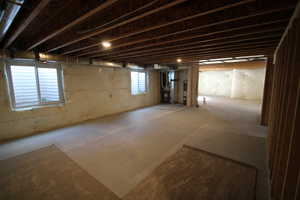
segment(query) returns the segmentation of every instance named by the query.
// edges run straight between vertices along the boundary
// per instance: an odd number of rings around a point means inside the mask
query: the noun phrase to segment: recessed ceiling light
[[[111,43],[106,41],[103,41],[102,44],[103,47],[107,48],[111,47]]]
[[[177,61],[178,63],[182,62],[182,59],[178,58]]]

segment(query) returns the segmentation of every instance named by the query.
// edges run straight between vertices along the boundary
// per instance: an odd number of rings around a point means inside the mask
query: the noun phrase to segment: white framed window
[[[131,71],[131,94],[134,95],[143,94],[147,93],[148,87],[148,77],[146,72],[142,71]]]
[[[13,110],[20,110],[29,109],[47,106],[51,105],[55,105],[64,103],[62,71],[60,65],[54,63],[46,64],[35,62],[9,61],[11,62],[7,62],[6,68],[6,72],[8,84],[11,106]]]

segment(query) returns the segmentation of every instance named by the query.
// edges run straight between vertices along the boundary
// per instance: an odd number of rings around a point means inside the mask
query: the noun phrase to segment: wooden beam
[[[196,56],[189,58],[184,58],[184,61],[181,63],[180,64],[173,60],[155,60],[155,63],[156,64],[169,65],[178,65],[178,66],[187,64],[191,64],[191,63],[195,64],[199,64],[199,60],[202,59],[211,59],[215,58],[232,57],[244,56],[258,54],[270,55],[274,52],[274,48],[267,51],[265,50],[256,50],[255,52],[249,51],[239,51],[231,52],[229,55],[228,53],[226,54],[223,53],[219,54],[212,54],[201,56]],[[147,65],[149,65],[154,64],[154,62],[152,61],[147,62],[143,61],[145,62],[140,62],[140,64]],[[138,62],[137,60],[136,63]]]
[[[204,34],[197,34],[195,37],[195,38],[207,36],[211,36],[217,34],[224,33],[241,30],[250,28],[254,28],[267,25],[270,25],[284,22],[289,20],[287,19],[281,19],[283,20],[279,20],[261,23],[250,25],[243,26],[235,28],[231,28],[223,30],[213,32],[209,32]],[[103,54],[111,54],[130,51],[133,49],[129,48],[127,49],[129,50],[113,51],[111,50],[117,48],[121,47],[128,46],[142,42],[149,41],[156,39],[161,39],[165,37],[166,36],[159,36],[154,38],[141,40],[130,42],[127,43],[114,46],[115,47],[109,50],[111,51]],[[103,52],[103,49],[99,49],[99,50],[90,51],[86,51],[81,53],[76,54],[76,55],[80,56],[92,54],[99,53]],[[173,42],[180,41],[186,38],[187,37],[184,37],[179,40],[174,39],[170,41],[173,43]],[[75,52],[75,51],[72,50],[65,53],[63,53],[63,55]],[[174,34],[168,34],[168,36],[172,35]],[[85,49],[85,47],[80,48],[83,49]],[[169,40],[164,41],[165,42]],[[258,29],[253,29],[256,30]],[[145,46],[144,44],[143,47]]]
[[[57,46],[47,50],[46,52],[51,52],[59,49],[72,44],[80,41],[86,39],[104,32],[121,26],[137,20],[141,19],[145,17],[153,14],[163,10],[174,6],[184,2],[188,0],[175,0],[171,2],[164,5],[160,7],[144,13],[142,14],[129,19],[122,22],[106,28],[99,30],[96,31],[92,33],[87,34],[78,38],[72,40],[63,44]]]
[[[256,44],[245,46],[232,46],[220,48],[214,49],[201,50],[192,52],[178,52],[171,54],[152,55],[146,56],[142,56],[135,59],[146,60],[154,58],[176,57],[186,57],[195,55],[199,55],[203,53],[213,53],[222,51],[227,50],[245,49],[249,49],[259,47],[263,47],[267,46],[268,47],[272,46],[276,47],[276,42],[271,41],[273,42],[269,43],[261,44]],[[125,60],[129,58],[118,58]],[[112,57],[111,59],[113,59]],[[116,59],[118,59],[117,57]]]
[[[263,99],[261,117],[261,125],[266,126],[268,125],[268,123],[270,112],[271,97],[272,93],[273,69],[273,58],[271,57],[269,57],[267,61],[265,78],[264,87]]]
[[[186,60],[186,61],[179,64],[176,61],[172,60],[155,60],[155,62],[151,61],[130,61],[142,65],[151,65],[155,63],[155,64],[168,65],[175,65],[177,66],[189,64],[199,64],[199,60],[204,59],[208,59],[213,58],[220,57],[220,58],[224,56],[224,54],[213,54],[210,56],[205,56],[207,57],[200,56],[189,58],[184,60]],[[250,52],[245,52],[245,54],[237,54],[237,52],[233,52],[232,54],[228,54],[228,56],[237,55],[253,55],[256,53]],[[272,50],[266,51],[258,51],[259,54],[272,54],[273,51],[274,53],[274,47]]]
[[[197,56],[212,54],[222,53],[226,52],[230,53],[232,51],[236,51],[241,50],[239,51],[244,51],[248,50],[250,52],[257,49],[272,48],[273,48],[275,44],[266,44],[264,45],[259,45],[244,47],[222,48],[224,49],[222,49],[212,50],[200,52],[186,54],[182,53],[174,54],[172,57],[168,56],[169,57],[161,56],[152,56],[140,58],[132,59],[135,60],[145,60],[162,59],[169,59],[182,58],[182,59]],[[124,60],[123,58],[122,60]]]
[[[27,50],[31,50],[41,44],[60,34],[65,31],[78,24],[79,24],[88,18],[99,12],[115,3],[116,2],[120,0],[107,0],[96,8],[88,12],[87,13],[61,28],[55,31],[43,38],[39,40],[30,46]]]
[[[190,63],[198,64],[200,59],[210,59],[219,57],[220,58],[225,57],[223,56],[230,57],[236,57],[233,55],[240,56],[252,55],[261,54],[271,54],[274,52],[274,48],[267,50],[255,50],[255,52],[251,51],[239,51],[241,52],[235,51],[229,54],[228,53],[226,54],[222,53],[206,55],[197,56],[186,58],[184,58],[185,61],[181,63],[180,64],[180,65],[184,65]],[[145,65],[157,64],[170,65],[179,65],[176,61],[170,59],[166,60],[167,59],[163,60],[147,61],[130,61],[132,62],[139,63]]]
[[[230,39],[247,36],[269,32],[270,33],[271,32],[283,30],[283,28],[277,29],[279,28],[276,29],[270,29],[265,32],[259,31],[250,32],[246,33],[233,35],[224,37],[219,37],[211,39],[196,41],[198,42],[191,42],[183,44],[161,47],[150,49],[149,48],[154,46],[158,46],[165,45],[169,43],[173,43],[175,42],[174,40],[170,41],[161,42],[156,44],[152,44],[140,47],[132,48],[134,50],[142,49],[146,48],[145,50],[133,51],[131,51],[127,53],[122,54],[119,52],[115,54],[122,55],[130,55],[134,54],[139,53],[151,52],[157,50],[163,50],[170,49],[178,47],[188,46],[191,45],[195,45],[204,43],[217,41],[222,40]],[[111,55],[109,54],[96,54],[92,56],[89,57]],[[80,54],[79,56],[90,55],[88,54]],[[186,39],[182,38],[183,40],[180,39],[179,41],[183,41]],[[193,39],[198,37],[196,35]],[[202,37],[201,34],[199,37]],[[261,37],[265,37],[267,36],[263,36]]]
[[[79,31],[77,31],[81,34],[82,34],[94,31],[99,29],[116,22],[119,21],[119,20],[131,15],[135,13],[151,6],[160,1],[161,0],[154,0],[150,2],[130,12],[127,12],[127,13],[108,22],[92,28],[87,30]]]
[[[267,40],[253,42],[241,43],[238,44],[226,43],[215,45],[213,44],[208,46],[212,46],[214,47],[204,48],[202,47],[206,47],[209,45],[198,46],[197,48],[189,49],[182,49],[174,51],[168,52],[169,51],[164,52],[160,52],[152,54],[141,54],[129,56],[120,56],[110,57],[106,57],[104,58],[111,59],[125,59],[141,57],[154,56],[158,55],[161,56],[173,55],[176,53],[181,53],[181,52],[185,53],[189,53],[203,51],[214,49],[216,49],[228,47],[243,47],[249,45],[259,44],[272,43],[278,43],[281,35],[277,35],[277,39]],[[267,37],[268,36],[264,37],[267,38]]]
[[[299,199],[300,170],[299,153],[299,137],[300,95],[300,90],[299,79],[300,75],[299,64],[300,42],[300,20],[300,1],[298,4],[290,23],[279,44],[276,49],[273,76],[272,88],[271,105],[270,110],[272,111],[269,117],[268,137],[269,149],[269,163],[271,178],[271,199]]]
[[[198,55],[200,56],[184,57],[182,59],[182,63],[177,63],[176,59],[172,58],[164,59],[159,59],[161,60],[156,59],[154,63],[153,60],[146,62],[147,61],[140,62],[137,60],[132,60],[129,62],[144,64],[151,64],[155,63],[162,64],[171,64],[180,65],[189,64],[191,63],[198,64],[200,59],[212,59],[228,57],[236,57],[243,56],[256,55],[260,55],[262,54],[266,56],[269,56],[273,54],[275,49],[274,47],[270,48],[260,48],[252,50],[236,50],[228,52],[229,51],[221,52],[213,54],[212,53],[204,54]],[[124,62],[124,60],[115,60],[113,61]]]
[[[47,52],[51,52],[83,40],[99,34],[104,32],[121,26],[137,20],[141,19],[154,13],[156,13],[167,8],[169,8],[186,1],[188,0],[176,0],[165,5],[147,12],[143,14],[129,19],[125,21],[112,26],[104,29],[100,30],[94,32],[75,39],[47,50]],[[146,29],[148,30],[143,30],[144,32],[160,28],[191,19],[202,16],[234,7],[250,3],[255,1],[257,0],[245,0],[238,2],[234,3],[224,6],[203,12],[190,16],[176,20],[166,23],[148,28]]]
[[[269,10],[245,16],[235,17],[234,18],[203,25],[196,27],[171,33],[150,38],[143,39],[117,45],[113,45],[110,49],[110,50],[135,44],[139,43],[153,40],[160,39],[171,36],[185,33],[201,29],[210,27],[234,22],[243,20],[260,16],[276,12],[292,9],[292,7],[287,7],[285,8],[281,8]],[[69,50],[64,52],[63,55],[65,55],[80,51],[94,47],[101,45],[101,42],[97,42],[94,44]],[[143,32],[145,32],[145,30],[141,31],[133,32],[128,34],[124,34],[121,36],[108,40],[110,42],[125,38],[139,34]],[[288,21],[288,19],[284,19],[282,20],[275,20],[274,23],[282,22],[284,21]],[[99,49],[98,52],[106,51],[105,50],[105,49]],[[262,22],[261,25],[263,24]]]
[[[4,48],[6,48],[10,46],[16,39],[24,30],[39,14],[48,4],[51,1],[49,0],[41,0],[39,3],[33,10],[26,19],[25,18],[19,26],[18,26],[16,30],[14,30],[13,34],[8,38],[7,39],[4,44]]]
[[[201,44],[202,42],[201,40],[199,41],[182,44],[175,45],[168,47],[162,47],[150,49],[148,48],[152,47],[165,45],[171,43],[180,42],[186,40],[194,39],[198,38],[198,36],[195,36],[191,37],[187,37],[179,39],[165,41],[142,46],[134,47],[127,50],[116,52],[107,53],[103,54],[94,54],[96,55],[103,56],[112,54],[116,54],[121,55],[120,53],[127,52],[133,53],[142,52],[146,52],[154,50],[163,49],[167,49],[175,47],[186,46],[187,44],[190,45]],[[242,34],[238,34],[225,37],[216,38],[207,40],[205,40],[205,42],[212,41],[217,41],[223,39],[227,39],[236,38],[238,37],[256,34],[262,33],[259,31],[253,31],[255,32],[250,32]],[[79,56],[89,55],[88,52],[84,54],[80,54]],[[283,28],[278,28],[278,31],[285,29]],[[276,31],[276,29],[274,29],[270,31]],[[200,39],[202,36],[202,35],[199,35]],[[134,50],[138,50],[139,51],[132,51]],[[144,50],[140,50],[141,49],[146,49]],[[205,37],[206,35],[206,34],[204,35]],[[89,56],[92,57],[94,56]]]
[[[114,56],[108,56],[108,58],[127,58],[144,56],[153,55],[163,55],[166,53],[171,54],[169,53],[182,51],[187,52],[195,50],[204,49],[210,49],[204,47],[209,47],[216,48],[220,46],[230,46],[234,45],[236,46],[240,45],[243,46],[249,44],[263,43],[265,42],[276,41],[278,42],[280,38],[281,34],[273,34],[271,35],[267,35],[259,37],[243,39],[241,40],[230,41],[217,43],[213,43],[204,45],[196,45],[191,47],[175,49],[164,51],[153,52],[141,54],[126,55]],[[250,41],[252,40],[256,40],[258,39],[265,39],[262,41],[255,41],[244,43],[240,43],[240,42]],[[236,44],[234,43],[238,43],[240,44]],[[273,39],[276,38],[278,39]],[[267,40],[270,39],[272,40]]]
[[[262,68],[266,67],[266,61],[257,60],[255,61],[251,61],[232,63],[212,64],[202,65],[199,66],[199,71],[215,71],[224,70],[241,69],[253,69]]]
[[[178,54],[171,56],[173,57],[168,56],[167,58],[163,56],[164,57],[157,56],[151,57],[147,57],[132,59],[112,59],[112,61],[120,61],[135,62],[146,61],[150,61],[150,63],[157,63],[154,61],[160,60],[164,60],[162,59],[169,60],[176,60],[175,58],[181,57],[183,61],[184,60],[187,58],[199,57],[208,56],[229,54],[232,52],[239,52],[239,51],[244,53],[246,52],[250,53],[247,55],[252,55],[257,53],[254,53],[258,50],[262,50],[264,51],[272,49],[274,50],[276,45],[274,44],[270,45],[257,45],[249,47],[243,47],[226,49],[222,49],[209,51],[199,52],[198,53],[185,55],[186,54]],[[102,59],[104,58],[99,58]]]

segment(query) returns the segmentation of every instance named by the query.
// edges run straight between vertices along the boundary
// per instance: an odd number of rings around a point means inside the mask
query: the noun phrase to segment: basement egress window
[[[131,71],[131,93],[132,95],[145,94],[147,91],[147,74],[146,72],[138,71]]]
[[[9,62],[6,67],[6,71],[8,83],[11,106],[13,110],[23,110],[42,107],[53,105],[56,105],[64,103],[63,93],[62,72],[61,67],[57,64],[44,64],[36,62],[19,62]]]

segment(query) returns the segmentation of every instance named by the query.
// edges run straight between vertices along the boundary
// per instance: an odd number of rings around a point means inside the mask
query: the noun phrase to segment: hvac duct
[[[24,1],[25,0],[19,0],[11,1],[7,0],[4,0],[0,1],[0,41],[2,41],[4,37],[12,23],[20,9]]]

